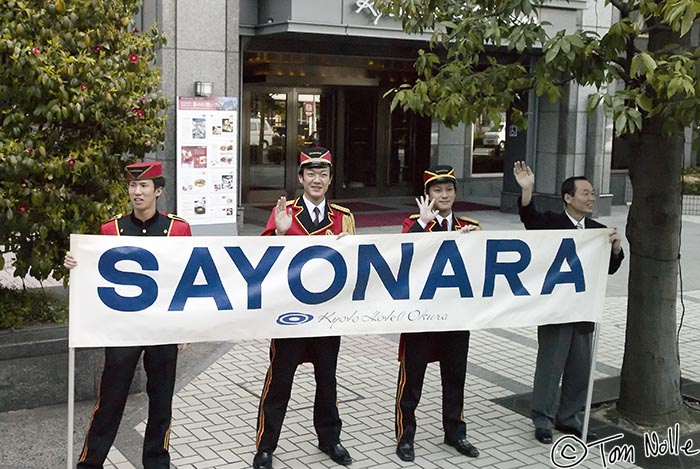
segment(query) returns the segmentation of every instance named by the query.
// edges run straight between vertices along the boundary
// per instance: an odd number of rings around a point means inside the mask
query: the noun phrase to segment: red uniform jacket
[[[314,226],[312,219],[304,203],[303,199],[300,197],[292,201],[287,201],[287,208],[292,210],[292,225],[285,235],[335,235],[345,232],[351,234],[355,234],[355,223],[354,218],[349,209],[338,205],[326,202],[326,213],[324,218],[318,226]],[[265,228],[261,235],[266,236],[274,235],[276,227],[275,218],[275,209],[273,208]]]
[[[427,224],[423,229],[418,221],[420,214],[409,215],[405,220],[404,219],[402,233],[413,232],[436,232],[443,231],[441,226],[434,220]],[[477,230],[481,230],[480,224],[477,220],[462,216],[456,216],[452,213],[452,230],[457,231],[464,226],[471,225],[475,226]],[[400,360],[404,346],[403,333],[400,338],[398,358]],[[430,357],[428,361],[435,361],[439,359],[436,357]]]
[[[351,234],[355,234],[355,223],[354,218],[350,210],[344,207],[326,202],[326,213],[324,219],[320,222],[318,226],[314,226],[312,219],[304,203],[303,199],[300,197],[292,201],[288,201],[286,207],[292,211],[292,225],[285,235],[337,235],[343,232]],[[262,235],[267,236],[275,235],[276,224],[275,219],[275,208],[273,207],[272,211]],[[312,352],[307,349],[300,362],[312,362]]]
[[[132,213],[125,215],[120,215],[102,225],[100,233],[103,235],[130,236],[191,236],[191,230],[189,224],[183,219],[175,215],[158,212],[150,219],[144,222],[136,218]]]
[[[418,221],[420,214],[414,214],[404,219],[402,233],[413,232],[430,232],[443,231],[440,225],[434,220],[428,223],[423,229]],[[467,225],[471,225],[475,226],[477,230],[481,230],[480,224],[477,220],[462,216],[456,216],[452,213],[452,228],[456,231]]]

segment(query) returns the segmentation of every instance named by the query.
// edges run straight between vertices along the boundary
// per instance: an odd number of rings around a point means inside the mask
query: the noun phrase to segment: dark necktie
[[[576,224],[576,228],[579,229],[584,229],[583,224],[580,222],[579,222]]]
[[[441,222],[441,227],[443,231],[447,231],[448,229],[448,223],[446,218],[443,218]]]
[[[319,225],[321,221],[320,210],[318,207],[315,207],[313,211],[314,213],[314,218],[313,222],[315,226],[318,226]]]

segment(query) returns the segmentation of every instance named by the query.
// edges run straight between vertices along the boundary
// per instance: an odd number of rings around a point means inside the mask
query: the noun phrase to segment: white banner
[[[357,235],[337,239],[331,236],[249,237],[132,237],[71,235],[71,249],[78,262],[70,277],[70,347],[143,345],[258,338],[400,333],[412,331],[504,328],[577,321],[601,321],[610,252],[607,230],[591,230],[485,231],[461,235],[456,233]]]

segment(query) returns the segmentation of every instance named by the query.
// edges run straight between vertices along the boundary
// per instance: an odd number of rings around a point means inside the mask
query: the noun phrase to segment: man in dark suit
[[[414,449],[414,440],[416,429],[415,410],[419,404],[427,363],[439,361],[442,384],[442,417],[445,443],[453,447],[461,454],[476,458],[480,452],[466,438],[466,424],[463,416],[464,392],[470,331],[440,331],[401,334],[399,356],[400,365],[396,399],[395,430],[397,441],[396,455],[403,461],[413,461],[415,456]],[[433,232],[456,231],[463,233],[481,229],[479,222],[467,217],[454,215],[452,209],[456,196],[456,179],[453,168],[449,166],[439,166],[424,171],[424,186],[425,194],[416,200],[420,213],[407,217],[403,224],[403,232]]]
[[[319,449],[330,457],[335,463],[346,466],[352,463],[351,457],[340,441],[340,436],[342,424],[337,405],[337,392],[336,371],[340,340],[338,336],[324,337],[282,338],[270,340],[270,363],[262,390],[257,422],[256,451],[253,461],[253,469],[272,469],[273,453],[277,446],[292,388],[295,371],[300,363],[309,362],[313,363],[316,385],[313,416]],[[330,151],[322,147],[312,147],[301,151],[298,179],[303,186],[304,192],[302,196],[292,201],[287,201],[285,196],[280,197],[270,216],[262,235],[266,236],[317,235],[332,235],[339,238],[348,234],[355,234],[355,224],[353,215],[347,208],[327,202],[326,195],[332,180],[332,159]]]
[[[552,429],[582,437],[582,418],[585,408],[588,380],[591,366],[592,340],[595,323],[587,322],[541,325],[538,329],[538,349],[531,407],[536,440],[544,444],[552,443]],[[519,201],[519,212],[521,220],[527,229],[573,229],[606,228],[605,226],[589,218],[595,201],[595,193],[591,184],[585,177],[570,177],[562,183],[561,194],[565,207],[564,212],[537,212],[533,202],[534,174],[524,162],[515,162],[514,175],[523,192]],[[617,271],[624,257],[621,245],[621,240],[616,228],[611,228],[610,233],[611,251],[609,275]],[[598,436],[589,430],[586,441],[594,440]],[[556,400],[560,379],[562,384],[558,406]]]

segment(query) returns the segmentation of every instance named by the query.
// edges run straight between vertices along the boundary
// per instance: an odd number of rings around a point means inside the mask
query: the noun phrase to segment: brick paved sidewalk
[[[536,354],[536,328],[473,331],[471,336],[465,409],[469,440],[482,451],[478,459],[464,458],[442,443],[439,369],[435,363],[428,366],[422,400],[417,413],[416,459],[414,464],[403,463],[394,455],[393,411],[398,364],[396,360],[397,336],[343,337],[338,366],[339,406],[343,423],[343,442],[354,458],[353,468],[397,468],[401,467],[434,468],[472,467],[493,468],[550,467],[550,448],[534,441],[531,420],[494,402],[497,398],[530,392]],[[171,450],[173,466],[179,469],[210,468],[250,468],[255,448],[254,442],[257,407],[268,360],[268,342],[263,340],[234,343],[230,351],[176,394]],[[317,449],[312,420],[314,383],[311,364],[304,364],[298,371],[279,446],[275,453],[274,468],[327,468],[335,465]],[[626,308],[626,297],[611,297],[606,300],[605,319],[601,332],[596,379],[618,375],[622,359]],[[685,293],[686,312],[681,340],[681,358],[685,378],[700,380],[700,366],[692,357],[700,326],[700,290]],[[134,467],[115,449],[110,455],[110,468],[127,469]],[[580,468],[602,468],[599,451],[594,448]],[[145,429],[144,420],[136,428],[142,435]],[[631,464],[618,463],[613,467],[637,467]]]

